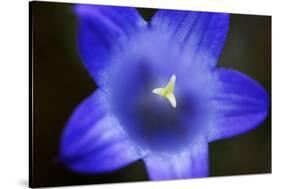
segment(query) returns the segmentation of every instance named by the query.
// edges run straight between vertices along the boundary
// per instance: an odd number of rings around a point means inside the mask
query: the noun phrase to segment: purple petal
[[[185,11],[163,10],[159,10],[155,15],[152,20],[152,26],[158,28],[160,31],[170,33],[173,40],[177,40],[182,47],[186,53],[186,60],[187,62],[204,64],[212,68],[216,65],[218,59],[224,45],[226,38],[229,26],[229,15],[224,13],[213,13],[205,12]]]
[[[79,35],[78,39],[80,54],[82,58],[83,62],[88,70],[99,86],[103,84],[105,76],[107,78],[107,67],[113,62],[112,58],[115,52],[127,50],[125,48],[126,42],[132,35],[137,33],[140,28],[146,24],[146,23],[139,14],[136,9],[127,7],[100,6],[94,5],[79,5],[75,7],[75,12],[78,18],[79,24]]]
[[[230,137],[244,133],[252,129],[256,128],[259,124],[263,122],[267,115],[268,114],[269,104],[268,94],[261,85],[247,76],[237,71],[232,70],[228,69],[223,69],[221,68],[216,71],[216,76],[218,80],[218,89],[214,100],[213,111],[215,112],[214,119],[215,120],[211,126],[210,124],[209,139],[210,141]]]
[[[161,180],[180,179],[189,178],[204,177],[208,177],[208,145],[206,142],[205,144],[195,145],[190,149],[185,149],[178,153],[166,154],[161,154],[157,155],[157,154],[150,155],[144,158],[150,179],[155,180]]]
[[[126,133],[121,128],[117,119],[108,112],[107,105],[102,92],[97,91],[80,105],[73,114],[66,127],[63,134],[60,149],[60,157],[63,162],[74,171],[90,173],[94,173],[111,171],[127,165],[135,160],[139,159],[139,155],[127,137]]]

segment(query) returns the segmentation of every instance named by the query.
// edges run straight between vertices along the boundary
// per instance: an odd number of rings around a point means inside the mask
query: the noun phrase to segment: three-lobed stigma
[[[164,97],[169,101],[173,108],[176,108],[176,99],[174,93],[174,88],[176,80],[176,76],[174,75],[172,75],[168,83],[165,87],[161,88],[156,88],[152,90],[152,93],[159,95]]]

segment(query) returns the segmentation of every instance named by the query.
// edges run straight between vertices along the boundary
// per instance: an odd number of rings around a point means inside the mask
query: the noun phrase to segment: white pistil
[[[174,75],[172,75],[167,85],[165,86],[167,87],[160,88],[156,88],[152,90],[152,93],[159,95],[164,97],[169,101],[173,108],[176,108],[176,99],[174,93],[174,88],[176,80],[176,76]]]

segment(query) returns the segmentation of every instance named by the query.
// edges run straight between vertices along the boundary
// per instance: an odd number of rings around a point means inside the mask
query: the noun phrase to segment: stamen
[[[176,80],[176,76],[174,75],[172,75],[167,85],[165,86],[167,87],[160,88],[156,88],[152,90],[152,93],[159,95],[164,97],[169,101],[173,108],[176,108],[176,99],[174,93],[174,88]]]

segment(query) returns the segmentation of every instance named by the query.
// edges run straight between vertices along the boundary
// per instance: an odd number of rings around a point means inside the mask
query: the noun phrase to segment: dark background
[[[29,89],[33,91],[33,105],[30,106],[32,115],[30,122],[30,157],[30,186],[34,187],[102,183],[149,180],[143,162],[139,161],[109,174],[97,175],[86,175],[73,173],[57,161],[58,148],[61,134],[67,120],[76,106],[96,89],[96,85],[83,66],[79,57],[76,43],[77,21],[72,12],[72,4],[37,2],[31,2],[30,7],[30,68],[33,75],[33,86]],[[233,68],[245,73],[263,85],[271,96],[271,16],[259,16],[231,14],[230,29],[225,47],[219,62],[219,66]],[[210,176],[217,176],[260,173],[271,173],[271,112],[265,122],[258,128],[244,135],[211,143],[209,146]],[[153,14],[155,9],[138,9],[147,21]]]

